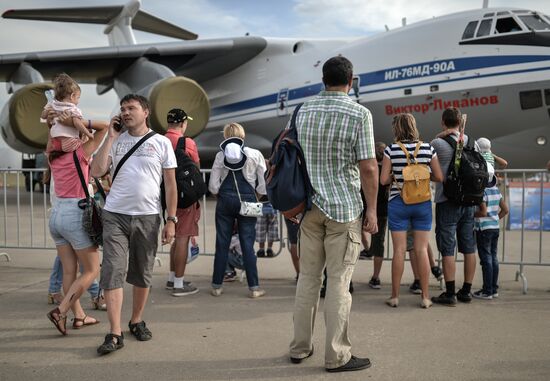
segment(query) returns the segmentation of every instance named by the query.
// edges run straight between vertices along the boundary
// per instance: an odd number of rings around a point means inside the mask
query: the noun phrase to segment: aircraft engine
[[[53,88],[52,83],[35,83],[29,84],[14,92],[5,105],[0,114],[0,130],[6,143],[15,150],[26,153],[37,153],[43,151],[46,147],[48,135],[48,129],[46,124],[40,122],[40,115],[47,101],[45,91]]]
[[[193,120],[188,120],[188,127],[186,131],[186,136],[194,137],[204,130],[209,119],[210,109],[210,103],[206,93],[199,84],[192,80],[185,77],[178,76],[163,79],[153,84],[144,91],[140,93],[148,98],[151,108],[150,118],[151,128],[160,133],[165,134],[167,128],[166,117],[169,110],[173,108],[183,108]]]
[[[47,101],[45,91],[53,88],[52,83],[33,83],[25,86],[15,92],[5,105],[0,115],[0,130],[7,144],[14,149],[26,153],[37,153],[46,149],[48,130],[46,124],[40,122],[40,115]],[[209,118],[210,108],[210,103],[206,93],[195,81],[184,77],[169,77],[156,82],[138,92],[149,99],[151,110],[150,116],[151,128],[160,133],[164,134],[166,130],[166,116],[168,111],[173,108],[182,108],[194,119],[189,121],[186,136],[194,137],[204,130]],[[107,111],[104,117],[108,117]]]

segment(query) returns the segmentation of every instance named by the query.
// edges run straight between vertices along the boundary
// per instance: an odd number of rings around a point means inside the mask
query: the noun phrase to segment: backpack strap
[[[179,138],[176,146],[176,150],[181,149],[182,149],[185,154],[186,146],[186,137],[183,136]]]
[[[447,135],[441,139],[445,140],[455,151],[457,146],[457,141],[449,135]]]
[[[399,141],[397,141],[396,144],[398,144],[401,149],[405,154],[406,155],[407,165],[410,165],[409,153],[405,146]],[[417,146],[417,150],[416,148],[414,157],[416,157],[416,154],[418,150],[418,144]]]
[[[120,161],[117,166],[113,175],[111,183],[112,185],[121,167],[128,158],[136,151],[138,147],[148,139],[157,133],[154,131],[150,131],[150,132],[141,138],[124,156]]]

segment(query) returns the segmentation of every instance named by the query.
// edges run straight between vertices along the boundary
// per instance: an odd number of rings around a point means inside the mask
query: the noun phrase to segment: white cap
[[[229,164],[235,164],[239,163],[242,159],[242,152],[241,145],[240,145],[236,143],[230,143],[226,145],[224,152],[225,158]]]
[[[477,140],[477,143],[479,147],[481,153],[491,152],[491,143],[489,139],[485,138],[482,137]]]

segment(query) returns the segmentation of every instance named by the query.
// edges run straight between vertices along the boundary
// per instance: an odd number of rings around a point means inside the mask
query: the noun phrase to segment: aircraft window
[[[530,11],[526,10],[513,10],[512,13],[520,14],[521,13],[527,13]]]
[[[490,33],[492,23],[492,19],[487,19],[489,20],[482,20],[480,24],[477,32],[476,37],[480,37],[489,35]]]
[[[550,25],[545,21],[542,19],[537,15],[528,15],[524,16],[519,16],[519,17],[526,25],[529,29],[534,30],[546,30],[550,29]]]
[[[404,89],[404,95],[411,95],[412,93],[412,89],[408,88],[406,89]]]
[[[502,12],[498,12],[497,15],[498,16],[510,14],[509,13],[508,11],[500,11]]]
[[[490,17],[494,16],[494,13],[487,13],[482,16],[484,17]]]
[[[542,107],[542,95],[540,90],[533,90],[531,91],[526,91],[520,92],[520,103],[522,110],[532,109]]]
[[[469,22],[466,27],[463,34],[462,39],[468,39],[474,37],[474,35],[478,22],[479,21],[471,21],[473,22]]]
[[[500,33],[504,33],[517,32],[522,30],[520,26],[517,23],[512,17],[508,17],[506,18],[502,18],[497,20],[495,31],[495,34]]]
[[[545,89],[544,92],[546,105],[550,105],[550,89]]]

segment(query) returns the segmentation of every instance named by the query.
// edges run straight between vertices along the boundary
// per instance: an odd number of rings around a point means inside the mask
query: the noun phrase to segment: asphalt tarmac
[[[138,342],[126,332],[125,348],[101,358],[95,353],[109,329],[106,312],[92,310],[86,293],[82,299],[86,312],[101,320],[100,324],[79,330],[69,329],[69,336],[61,336],[45,316],[52,307],[46,301],[49,274],[55,255],[55,250],[27,249],[3,250],[11,255],[11,263],[0,257],[0,380],[200,380],[550,380],[550,267],[525,267],[530,289],[523,295],[521,283],[515,281],[516,266],[501,266],[500,298],[490,301],[475,300],[468,304],[459,303],[456,308],[437,306],[424,310],[419,307],[420,297],[407,292],[412,277],[408,264],[402,282],[399,308],[390,308],[383,303],[390,293],[390,262],[385,262],[382,271],[382,290],[372,290],[367,285],[372,269],[372,261],[359,261],[353,278],[355,287],[350,330],[354,354],[371,358],[371,369],[331,375],[324,370],[324,338],[323,303],[321,299],[314,340],[315,355],[296,366],[288,360],[288,346],[291,340],[295,281],[289,254],[285,249],[277,258],[257,259],[261,284],[268,294],[257,300],[248,299],[246,285],[237,281],[226,285],[224,295],[216,298],[209,294],[213,256],[202,256],[188,266],[186,278],[201,289],[196,295],[175,298],[164,288],[168,267],[168,255],[160,254],[162,265],[156,267],[151,295],[145,311],[145,319],[154,336],[150,342]],[[131,288],[126,286],[123,321],[130,319]],[[431,278],[431,295],[440,293],[439,282]],[[474,290],[481,286],[481,271],[478,265]],[[457,285],[462,283],[462,267],[457,265]]]

